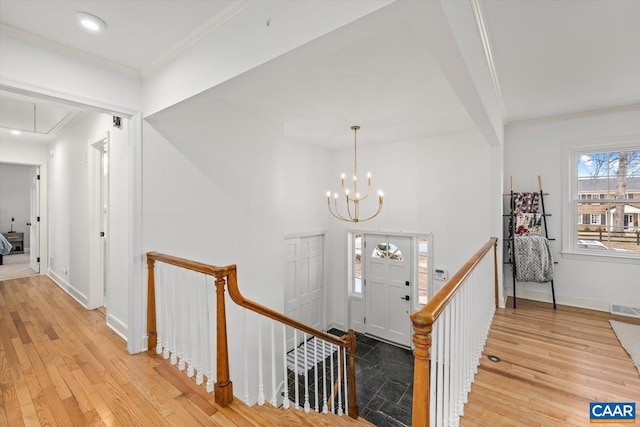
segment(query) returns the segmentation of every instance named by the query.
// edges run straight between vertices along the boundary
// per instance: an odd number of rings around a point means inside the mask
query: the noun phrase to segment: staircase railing
[[[195,375],[197,384],[202,384],[207,377],[206,389],[215,392],[215,402],[224,407],[233,402],[234,394],[230,374],[227,319],[225,301],[225,286],[233,303],[246,309],[245,316],[257,316],[257,351],[258,379],[257,402],[260,406],[265,403],[265,363],[270,363],[270,379],[267,373],[267,381],[271,387],[271,404],[277,406],[280,401],[286,410],[292,398],[294,408],[341,415],[346,413],[353,418],[358,418],[359,414],[356,395],[355,368],[356,338],[352,330],[340,337],[319,331],[260,304],[244,297],[238,289],[236,265],[218,267],[150,251],[147,255],[148,275],[148,300],[147,319],[148,349],[162,355],[190,377]],[[244,367],[244,401],[249,404],[248,358],[247,339],[242,362]],[[276,371],[282,367],[282,382],[276,378]],[[265,351],[264,340],[270,340],[271,346]],[[268,321],[270,330],[263,334],[263,328]],[[276,354],[283,356],[278,362]]]
[[[497,256],[497,238],[491,238],[427,303],[421,310],[411,315],[413,325],[414,361],[414,379],[412,413],[412,426],[433,426],[458,425],[475,375],[497,303],[498,295]],[[493,246],[493,258],[488,254]]]

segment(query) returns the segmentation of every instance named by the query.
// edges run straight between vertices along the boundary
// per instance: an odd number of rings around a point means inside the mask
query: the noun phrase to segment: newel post
[[[148,284],[147,307],[147,321],[148,351],[154,351],[156,347],[157,343],[156,318],[155,288],[154,266],[155,262],[156,261],[147,257],[148,275]]]
[[[417,427],[429,427],[430,379],[430,356],[432,324],[423,318],[417,317],[412,319],[414,332],[413,336],[414,350],[414,380],[413,393],[412,416],[412,426]]]
[[[215,273],[216,280],[215,284],[216,288],[216,322],[217,330],[216,335],[217,343],[216,347],[217,355],[217,378],[214,387],[214,394],[215,402],[224,408],[233,401],[233,386],[230,380],[226,319],[224,288],[226,282],[224,272]],[[235,275],[235,272],[230,273]]]
[[[356,386],[355,363],[356,339],[355,332],[351,329],[349,329],[347,337],[347,350],[349,358],[348,367],[348,414],[350,418],[357,419],[359,416],[359,410],[356,398]]]

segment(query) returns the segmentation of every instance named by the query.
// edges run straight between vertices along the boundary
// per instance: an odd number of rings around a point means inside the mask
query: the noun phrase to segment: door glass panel
[[[419,288],[418,286],[419,303],[422,305],[426,304],[428,297],[428,281],[429,277],[428,272],[428,240],[419,240],[418,257],[418,278]]]
[[[354,237],[354,257],[353,261],[354,269],[353,271],[354,275],[354,293],[358,294],[362,294],[362,235],[356,234]]]
[[[372,254],[372,258],[382,258],[403,261],[403,255],[399,248],[393,244],[389,243],[378,243],[374,248]]]

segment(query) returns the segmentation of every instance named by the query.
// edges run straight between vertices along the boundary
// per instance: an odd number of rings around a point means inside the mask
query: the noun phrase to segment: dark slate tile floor
[[[411,414],[413,383],[413,356],[411,351],[385,343],[356,332],[357,345],[356,350],[356,389],[361,417],[379,427],[411,426]],[[346,333],[332,328],[329,333],[340,336]]]

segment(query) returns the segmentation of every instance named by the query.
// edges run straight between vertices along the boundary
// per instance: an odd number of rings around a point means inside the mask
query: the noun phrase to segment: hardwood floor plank
[[[2,406],[4,409],[7,421],[9,426],[24,426],[23,415],[17,397],[17,393],[13,384],[0,386],[0,390],[2,394]]]
[[[518,308],[497,309],[481,361],[461,422],[461,426],[482,425],[517,425],[529,420],[543,426],[589,426],[589,403],[593,401],[640,401],[640,378],[629,357],[619,343],[609,323],[614,316],[601,312],[562,306],[554,310],[548,304],[518,299]],[[498,363],[489,361],[487,355],[496,355],[502,360]],[[640,324],[639,320],[628,318],[627,323]]]
[[[326,426],[367,425],[365,421],[351,420],[347,417],[336,419],[271,408],[269,417],[237,400],[223,409],[215,404],[214,396],[159,356],[149,353],[129,355],[123,340],[105,325],[104,316],[96,311],[87,311],[43,275],[26,279],[0,281],[0,426],[40,425],[75,426],[242,426]],[[613,317],[605,313],[560,306],[554,311],[549,305],[521,300],[517,309],[497,310],[461,425],[466,426],[588,426],[588,402],[598,399],[613,401],[640,401],[640,378],[629,358],[620,345],[608,322]],[[496,354],[503,360],[496,364],[487,359],[488,354]]]

